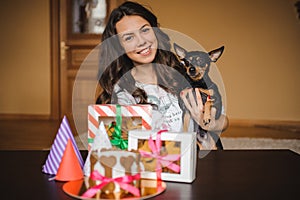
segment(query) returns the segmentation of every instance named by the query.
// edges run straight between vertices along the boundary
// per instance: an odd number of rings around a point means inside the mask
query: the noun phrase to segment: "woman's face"
[[[128,57],[133,61],[135,65],[151,63],[154,59],[157,51],[158,43],[154,32],[151,26],[148,21],[139,16],[133,15],[131,16],[124,16],[116,25],[116,29],[120,39],[121,44],[124,48]]]

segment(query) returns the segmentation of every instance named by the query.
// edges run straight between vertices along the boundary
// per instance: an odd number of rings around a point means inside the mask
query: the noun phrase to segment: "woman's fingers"
[[[203,120],[203,108],[201,95],[198,89],[195,89],[195,94],[192,87],[188,89],[186,89],[181,92],[181,97],[184,103],[186,108],[189,112],[194,121],[196,121],[200,126],[201,120]]]
[[[211,110],[211,119],[214,120],[215,120],[216,113],[217,111],[215,107],[212,107]]]
[[[190,104],[187,98],[188,89],[185,89],[181,91],[181,97],[186,107],[189,111],[192,109]]]
[[[198,107],[193,94],[193,89],[189,89],[188,93],[191,106],[192,106],[193,110],[196,109],[198,108],[196,107]]]
[[[199,110],[203,110],[203,105],[202,98],[200,92],[201,91],[197,88],[195,89],[197,102],[198,108]]]
[[[181,97],[187,109],[191,112],[197,113],[202,112],[203,108],[203,104],[201,95],[199,89],[195,88],[196,100],[193,93],[194,88],[190,88],[188,89],[184,89],[181,93]]]

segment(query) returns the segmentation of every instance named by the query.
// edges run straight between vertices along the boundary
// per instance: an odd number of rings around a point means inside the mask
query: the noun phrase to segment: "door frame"
[[[60,0],[49,0],[50,6],[50,51],[51,55],[50,58],[51,58],[50,62],[51,82],[51,100],[50,119],[56,120],[60,119],[61,112],[60,105],[60,22],[59,24],[60,16]]]
[[[50,92],[51,90],[51,105],[50,114],[49,118],[55,120],[59,119],[63,117],[62,115],[64,111],[61,104],[64,104],[66,98],[64,94],[62,94],[61,87],[64,80],[62,79],[63,75],[61,56],[61,42],[65,40],[65,38],[62,38],[62,35],[66,35],[67,27],[62,27],[61,22],[61,16],[65,16],[64,10],[66,0],[49,0],[50,8],[50,50],[51,54],[50,59],[51,87]],[[126,0],[110,0],[109,7],[109,14],[112,10],[125,1]],[[99,43],[99,40],[94,37],[87,41],[92,45]]]

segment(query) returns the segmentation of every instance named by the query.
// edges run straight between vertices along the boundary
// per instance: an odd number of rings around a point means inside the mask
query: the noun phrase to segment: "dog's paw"
[[[212,150],[216,149],[216,146],[214,141],[210,134],[204,131],[197,131],[197,143],[201,151],[202,150]]]
[[[206,126],[210,124],[211,120],[211,118],[204,118],[203,120],[203,124]]]
[[[211,121],[211,117],[212,119],[211,114],[211,106],[207,106],[206,104],[205,109],[205,110],[203,114],[203,123],[204,125],[208,125]]]

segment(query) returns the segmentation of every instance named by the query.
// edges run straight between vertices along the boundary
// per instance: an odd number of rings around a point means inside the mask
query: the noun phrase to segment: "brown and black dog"
[[[208,126],[211,121],[211,110],[213,106],[216,110],[215,118],[217,119],[220,117],[222,110],[222,98],[219,91],[217,85],[213,82],[209,76],[209,71],[211,62],[215,62],[219,59],[222,54],[224,50],[224,46],[217,49],[211,51],[207,53],[202,51],[187,51],[175,43],[174,44],[174,49],[184,68],[185,68],[185,77],[188,81],[192,88],[199,90],[202,98],[204,115],[203,116],[203,123]],[[202,129],[195,121],[194,123],[194,129],[197,133],[197,142],[200,149],[221,149],[223,148],[221,143],[218,139],[218,135],[210,136],[213,134],[208,134],[206,130]],[[183,102],[181,100],[180,105],[183,110],[184,131],[187,131],[190,119],[190,115],[185,107]],[[195,96],[195,90],[194,93]]]

